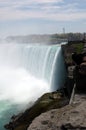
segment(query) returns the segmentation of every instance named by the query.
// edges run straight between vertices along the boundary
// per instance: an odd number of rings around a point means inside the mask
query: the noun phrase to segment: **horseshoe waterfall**
[[[6,124],[12,115],[19,112],[19,111],[24,109],[28,104],[30,105],[40,97],[43,93],[54,91],[62,87],[63,84],[65,80],[65,68],[64,61],[62,56],[61,45],[43,45],[23,44],[8,44],[2,43],[4,44],[0,44],[0,130],[4,130],[4,129],[3,125]]]

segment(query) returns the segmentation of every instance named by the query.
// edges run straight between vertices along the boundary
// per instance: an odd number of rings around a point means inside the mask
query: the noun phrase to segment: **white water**
[[[28,105],[33,102],[43,94],[46,92],[49,92],[58,89],[64,81],[64,75],[64,70],[62,71],[63,75],[56,79],[57,82],[55,84],[51,84],[56,81],[52,79],[56,76],[60,74],[55,74],[56,68],[58,68],[59,62],[60,64],[62,63],[63,64],[62,60],[59,59],[58,64],[56,64],[57,61],[59,57],[58,56],[59,52],[60,54],[60,46],[55,45],[53,46],[41,46],[37,45],[35,46],[24,44],[0,44],[0,130],[4,130],[3,126],[2,125],[6,123],[10,116],[14,113],[18,112],[20,108],[21,109],[24,107],[18,107],[21,106],[26,106],[24,105],[28,103]],[[58,79],[60,80],[61,80],[59,85],[58,80]],[[62,80],[60,79],[63,77],[63,79]],[[61,59],[61,54],[60,57]],[[9,112],[10,109],[10,114]]]
[[[27,102],[36,100],[38,96],[39,96],[45,92],[49,91],[48,84],[45,82],[41,80],[37,79],[29,74],[26,70],[22,68],[18,68],[4,67],[5,66],[1,67],[0,65],[0,74],[1,72],[0,79],[0,100],[5,99],[3,100],[8,99],[12,101],[12,102],[21,103],[26,102],[27,100]],[[34,90],[35,92],[35,96],[34,94]],[[35,89],[37,90],[36,92]]]

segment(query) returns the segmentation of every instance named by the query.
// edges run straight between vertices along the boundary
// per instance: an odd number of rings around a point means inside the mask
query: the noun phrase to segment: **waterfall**
[[[4,113],[6,114],[7,112],[7,119],[9,116],[8,112],[10,108],[11,110],[11,114],[12,116],[13,112],[18,111],[18,107],[15,106],[17,105],[21,106],[28,103],[30,104],[33,102],[43,94],[47,92],[55,91],[56,90],[62,87],[63,82],[64,84],[65,78],[65,68],[61,50],[61,45],[46,45],[18,44],[0,44],[0,105],[0,122],[2,122],[1,124],[5,123],[7,120],[3,119]],[[0,129],[4,130],[4,127],[3,129],[1,125],[0,128]],[[4,105],[4,109],[3,107]]]
[[[46,92],[52,91],[56,90],[60,88],[64,82],[65,78],[65,68],[61,50],[61,45],[37,45],[19,44],[0,44],[0,74],[1,72],[0,81],[0,86],[1,100],[3,96],[5,99],[10,98],[14,98],[14,100],[21,100],[21,102],[29,98],[33,98],[33,97],[37,99],[37,97]],[[21,97],[21,92],[23,96],[24,94],[27,95],[19,99],[19,93]],[[38,91],[34,94],[31,94],[34,89],[35,89]],[[31,97],[28,97],[29,91],[31,95]],[[34,88],[34,85],[38,87],[36,88]],[[11,94],[9,90],[13,91],[13,94],[11,91]],[[39,95],[38,93],[39,90]]]

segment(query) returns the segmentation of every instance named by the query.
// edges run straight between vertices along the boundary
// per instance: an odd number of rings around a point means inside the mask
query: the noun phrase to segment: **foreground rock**
[[[86,95],[75,95],[75,98],[73,104],[65,106],[65,107],[59,109],[55,109],[51,110],[48,112],[42,114],[38,117],[34,119],[31,125],[29,126],[28,130],[86,130]]]
[[[18,115],[17,116],[13,116],[10,122],[8,123],[10,124],[5,125],[5,128],[11,130],[26,130],[28,126],[29,126],[33,119],[42,113],[52,109],[59,108],[63,107],[63,106],[68,104],[69,101],[62,92],[51,92],[53,93],[48,93],[43,95],[31,108],[26,110],[25,112]]]

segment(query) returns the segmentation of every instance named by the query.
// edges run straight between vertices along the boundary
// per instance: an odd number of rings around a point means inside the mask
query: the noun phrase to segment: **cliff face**
[[[67,79],[66,86],[68,93],[69,97],[70,97],[74,84],[76,84],[76,86],[77,92],[82,91],[82,92],[86,92],[86,59],[85,61],[86,57],[85,43],[78,43],[74,44],[76,43],[70,43],[72,44],[67,44],[62,46],[63,53],[66,66],[68,74],[67,75]]]

